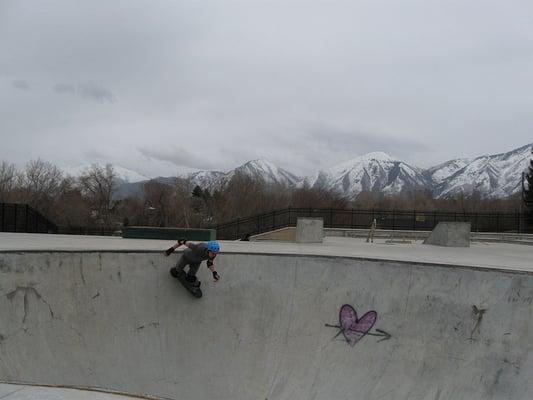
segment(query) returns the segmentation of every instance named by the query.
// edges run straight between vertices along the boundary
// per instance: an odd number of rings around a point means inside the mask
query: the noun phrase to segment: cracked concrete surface
[[[25,324],[28,315],[29,307],[29,294],[33,294],[38,300],[42,302],[48,307],[50,314],[51,318],[54,318],[54,314],[52,309],[50,305],[40,294],[35,288],[31,286],[23,287],[18,286],[16,289],[6,294],[6,298],[11,301],[15,298],[18,293],[23,293],[23,304],[24,314],[22,320],[22,324]]]

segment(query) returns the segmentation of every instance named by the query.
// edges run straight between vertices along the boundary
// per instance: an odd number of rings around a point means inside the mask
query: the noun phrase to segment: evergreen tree
[[[523,199],[526,206],[533,212],[533,147],[532,149],[532,159],[530,160],[530,164],[528,169],[525,173],[523,184]]]
[[[200,186],[196,185],[198,186],[195,186],[192,192],[192,197],[201,198],[203,198],[204,194],[204,193]]]

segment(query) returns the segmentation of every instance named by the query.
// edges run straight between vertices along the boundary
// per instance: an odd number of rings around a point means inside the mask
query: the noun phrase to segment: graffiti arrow
[[[378,340],[378,343],[382,341],[389,340],[392,336],[387,332],[376,328],[375,331],[379,333],[367,333],[368,335],[381,337],[382,338]]]
[[[351,330],[354,332],[360,333],[364,335],[374,336],[378,337],[382,337],[378,341],[378,343],[384,341],[389,340],[392,336],[387,332],[383,330],[375,328],[375,332],[366,332],[359,330]],[[345,330],[344,328],[338,325],[334,325],[328,324],[326,322],[325,326],[328,327],[338,328],[339,332],[337,334],[334,338],[334,339],[344,332]]]

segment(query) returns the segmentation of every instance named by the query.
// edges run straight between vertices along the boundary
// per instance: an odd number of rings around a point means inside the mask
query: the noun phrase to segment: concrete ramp
[[[424,242],[424,244],[451,247],[470,247],[471,222],[439,222]]]
[[[317,399],[420,400],[452,399],[457,400],[531,400],[533,393],[533,307],[533,275],[529,273],[346,258],[292,255],[224,254],[217,265],[224,276],[218,284],[210,283],[207,269],[201,269],[205,297],[199,300],[190,296],[167,272],[176,259],[165,258],[159,253],[125,252],[67,252],[37,251],[0,253],[0,380],[42,384],[99,388],[134,394],[181,400]]]

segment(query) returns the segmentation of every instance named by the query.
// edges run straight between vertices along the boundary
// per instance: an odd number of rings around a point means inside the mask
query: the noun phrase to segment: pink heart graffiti
[[[360,318],[357,318],[357,313],[351,305],[346,304],[341,307],[339,314],[339,318],[340,328],[346,340],[350,346],[353,346],[367,334],[373,327],[377,319],[377,311],[369,311]]]

